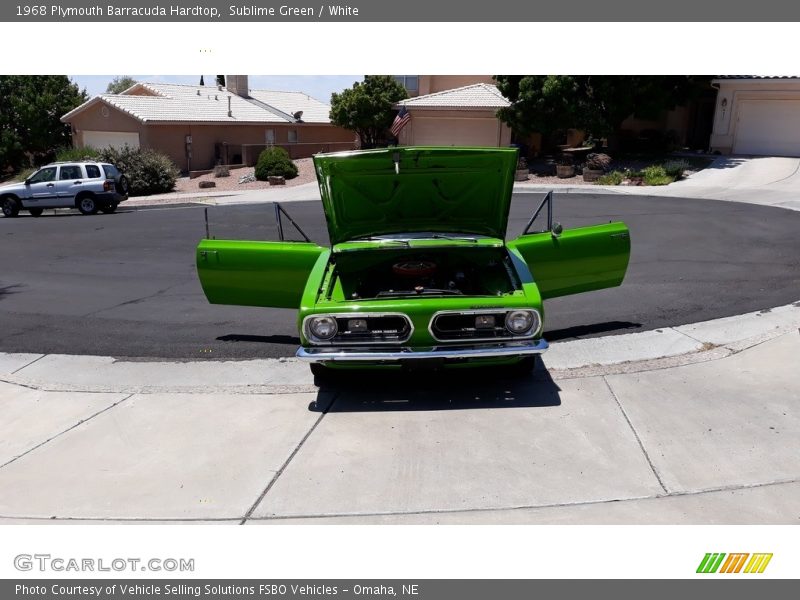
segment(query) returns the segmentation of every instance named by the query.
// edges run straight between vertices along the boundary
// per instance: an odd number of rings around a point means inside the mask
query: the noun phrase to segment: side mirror
[[[554,222],[552,226],[551,233],[552,237],[556,238],[560,236],[562,234],[563,230],[563,229],[562,225],[558,222]]]
[[[28,178],[24,181],[24,185],[29,186],[27,185],[31,185],[31,183],[30,178]]]

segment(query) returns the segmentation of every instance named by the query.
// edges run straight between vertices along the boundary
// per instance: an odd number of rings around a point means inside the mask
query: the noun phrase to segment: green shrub
[[[645,168],[644,168],[642,172],[645,184],[652,186],[666,185],[673,182],[675,178],[667,173],[663,165],[651,165]]]
[[[179,172],[177,168],[168,156],[152,149],[142,148],[132,148],[126,145],[123,149],[107,148],[99,151],[98,160],[109,162],[115,165],[128,179],[131,196],[156,194],[173,191]]]
[[[620,185],[626,177],[626,175],[624,172],[615,170],[607,174],[603,175],[596,180],[596,184],[601,185]]]
[[[277,147],[271,147],[264,150],[259,156],[255,169],[255,176],[258,180],[263,181],[267,180],[271,176],[282,176],[287,179],[291,179],[297,177],[298,173],[297,167],[283,148]]]
[[[682,178],[685,171],[691,168],[691,166],[686,160],[674,160],[666,162],[662,165],[667,175],[671,176],[676,180]]]
[[[20,171],[15,175],[12,178],[13,181],[24,181],[34,173],[38,169],[34,168],[27,168]]]
[[[82,148],[62,147],[56,151],[56,161],[61,161],[66,162],[88,160],[96,160],[100,155],[100,151],[92,147],[87,147]]]

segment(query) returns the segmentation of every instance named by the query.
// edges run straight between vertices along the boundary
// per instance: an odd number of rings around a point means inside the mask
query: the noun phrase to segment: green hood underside
[[[397,147],[384,149],[315,155],[314,161],[331,242],[335,244],[356,239],[388,234],[430,232],[482,235],[498,238],[505,237],[518,151],[514,148]]]

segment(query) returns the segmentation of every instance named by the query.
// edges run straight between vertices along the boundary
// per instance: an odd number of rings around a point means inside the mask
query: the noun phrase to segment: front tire
[[[513,364],[510,368],[513,374],[519,376],[526,376],[531,374],[534,370],[536,366],[538,357],[535,355],[529,355],[521,358],[517,363]]]
[[[10,218],[17,217],[19,212],[19,205],[15,198],[6,198],[2,199],[0,203],[0,208],[4,216],[5,217]]]
[[[30,210],[29,208],[29,213],[34,217],[40,217],[43,213],[43,209],[41,208],[31,208]]]
[[[76,203],[78,210],[84,215],[91,215],[95,214],[98,210],[98,206],[96,200],[91,196],[86,196],[80,197]]]

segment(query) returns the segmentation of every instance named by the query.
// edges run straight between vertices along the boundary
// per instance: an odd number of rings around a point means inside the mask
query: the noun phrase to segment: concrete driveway
[[[800,158],[782,157],[764,157],[724,156],[716,159],[711,166],[665,188],[658,193],[665,195],[738,201],[791,208],[800,211]]]

